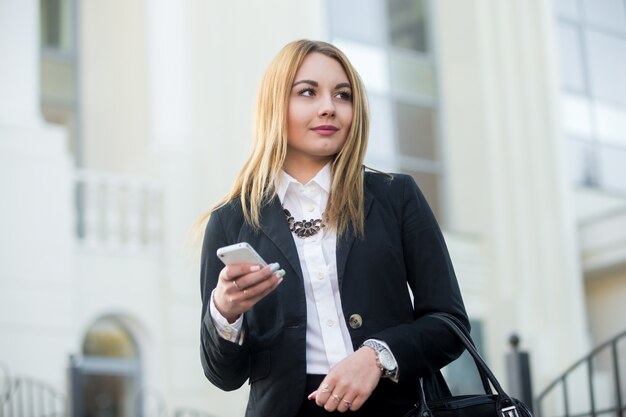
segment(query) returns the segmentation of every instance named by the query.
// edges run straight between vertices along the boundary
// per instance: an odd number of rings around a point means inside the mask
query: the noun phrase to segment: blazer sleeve
[[[206,228],[203,243],[201,261],[201,289],[202,303],[201,326],[201,361],[205,375],[209,381],[219,388],[227,391],[238,389],[249,378],[249,350],[245,341],[242,345],[228,341],[220,337],[210,315],[209,306],[212,291],[216,287],[218,278],[223,265],[215,255],[218,248],[229,244],[225,230],[223,226],[220,209],[212,213]],[[242,330],[247,331],[245,317]]]
[[[403,253],[408,284],[414,296],[414,321],[385,329],[373,337],[380,338],[388,344],[398,363],[400,381],[414,381],[418,378],[430,375],[455,359],[462,353],[463,347],[455,336],[438,320],[424,315],[434,312],[445,312],[454,315],[469,329],[469,322],[451,260],[442,233],[426,200],[412,177],[403,175],[395,178],[403,179],[403,185],[400,221],[401,220]]]

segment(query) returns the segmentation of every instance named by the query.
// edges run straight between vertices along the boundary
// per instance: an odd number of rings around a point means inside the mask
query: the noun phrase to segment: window
[[[564,127],[570,143],[570,177],[573,183],[602,188],[607,191],[622,193],[626,191],[626,184],[623,180],[626,174],[626,79],[623,75],[626,71],[626,0],[553,0],[557,22],[557,33],[563,93],[562,102]]]
[[[102,318],[94,323],[84,336],[82,355],[73,356],[71,363],[73,414],[87,417],[137,417],[143,414],[140,393],[140,376],[139,353],[132,335],[119,320],[112,318]]]
[[[471,394],[479,393],[484,391],[480,377],[478,373],[476,365],[471,355],[466,350],[459,359],[446,366],[443,371],[451,391],[454,395]],[[483,339],[483,322],[475,320],[470,320],[471,332],[471,336],[478,351],[488,364],[485,354]]]
[[[40,12],[41,56],[40,70],[41,104],[42,115],[47,122],[64,126],[67,130],[69,151],[74,155],[76,161],[80,166],[80,148],[79,143],[80,119],[78,85],[78,67],[76,25],[76,0],[40,0]]]
[[[361,75],[366,85],[370,102],[371,124],[368,152],[365,163],[373,168],[412,175],[424,193],[440,223],[445,223],[443,216],[443,189],[444,175],[439,126],[439,116],[435,58],[433,50],[429,22],[429,0],[388,0],[384,1],[368,0],[329,1],[332,41],[344,51]]]

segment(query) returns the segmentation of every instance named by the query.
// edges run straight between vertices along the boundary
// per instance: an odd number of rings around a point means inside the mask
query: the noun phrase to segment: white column
[[[39,27],[38,0],[0,0],[0,57],[2,57],[2,67],[0,81],[0,124],[8,123],[22,125],[36,122],[40,120],[39,99]]]
[[[149,89],[150,107],[150,131],[152,143],[156,149],[182,150],[187,147],[192,128],[191,121],[192,102],[191,87],[191,79],[192,75],[190,49],[193,41],[188,30],[189,24],[189,1],[152,0],[147,5]]]
[[[197,300],[197,292],[185,293],[185,287],[196,278],[190,276],[183,252],[185,234],[193,219],[192,211],[194,194],[191,186],[194,180],[190,145],[193,128],[192,123],[193,101],[191,83],[193,74],[191,48],[194,43],[190,26],[190,0],[171,1],[167,0],[147,1],[148,92],[150,109],[149,116],[150,143],[153,161],[163,191],[162,195],[151,189],[148,193],[147,243],[151,247],[159,233],[163,240],[162,277],[154,277],[162,280],[163,309],[162,328],[157,345],[163,347],[152,356],[159,364],[153,367],[148,366],[147,372],[162,372],[149,377],[154,385],[171,398],[179,398],[185,390],[180,388],[177,382],[186,378],[185,372],[175,364],[181,350],[185,348],[187,342],[176,337],[181,327],[187,327],[177,322],[170,326],[172,316],[178,316]],[[162,197],[162,213],[155,211],[150,202]],[[157,227],[160,221],[162,228]]]

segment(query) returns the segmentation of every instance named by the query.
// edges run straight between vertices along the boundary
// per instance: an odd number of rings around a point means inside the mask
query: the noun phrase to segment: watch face
[[[382,350],[384,351],[380,352],[379,357],[380,362],[387,371],[391,371],[395,369],[395,365],[393,359],[391,355],[387,350]]]

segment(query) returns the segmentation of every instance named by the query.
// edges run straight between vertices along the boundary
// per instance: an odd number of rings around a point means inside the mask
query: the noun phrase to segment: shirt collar
[[[298,181],[283,170],[280,171],[275,179],[275,183],[276,193],[282,203],[290,185],[290,184],[306,186],[310,184],[316,184],[327,193],[330,194],[331,182],[331,163],[330,161],[306,184],[300,184]]]

